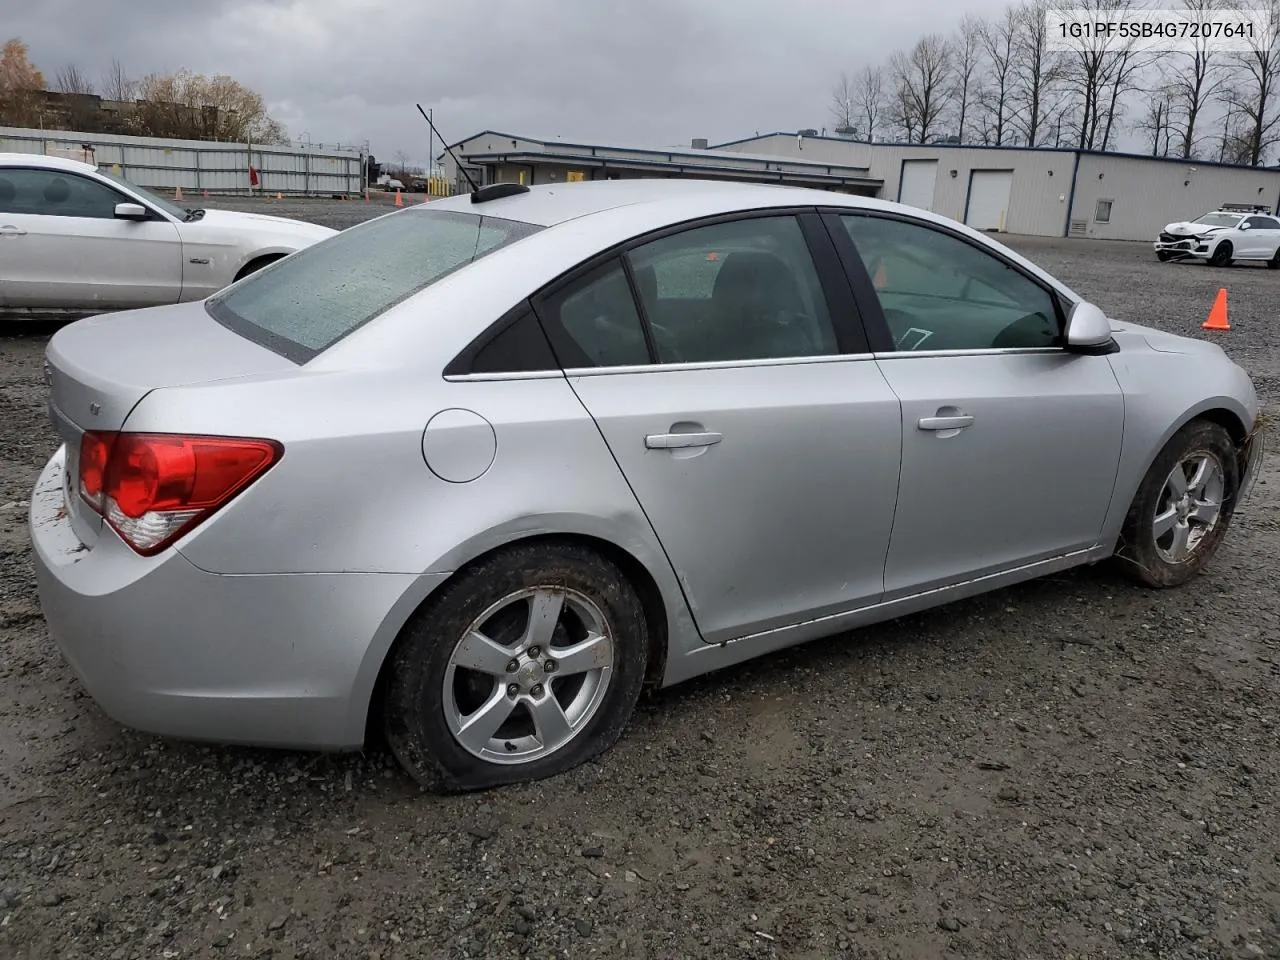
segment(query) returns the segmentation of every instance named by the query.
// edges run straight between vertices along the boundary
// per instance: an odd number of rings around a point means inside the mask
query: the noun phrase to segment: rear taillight
[[[101,432],[88,432],[83,435],[80,451],[79,482],[81,497],[100,514],[132,549],[145,556],[154,555],[201,523],[278,461],[284,449],[277,441],[252,438]]]

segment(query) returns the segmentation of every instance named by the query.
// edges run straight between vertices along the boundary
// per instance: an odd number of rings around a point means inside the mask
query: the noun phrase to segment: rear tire
[[[1280,249],[1279,247],[1271,259],[1267,261],[1267,267],[1270,269],[1280,269]]]
[[[1235,444],[1223,426],[1204,420],[1194,420],[1178,431],[1157,456],[1140,485],[1124,523],[1118,558],[1128,576],[1151,588],[1166,588],[1182,585],[1202,573],[1224,539],[1234,512],[1234,498],[1240,484]]]
[[[629,721],[642,688],[648,656],[649,630],[640,598],[618,566],[588,548],[568,543],[513,545],[486,558],[444,586],[410,622],[392,654],[382,712],[387,743],[402,767],[425,789],[439,793],[463,792],[542,779],[571,769],[613,747]]]

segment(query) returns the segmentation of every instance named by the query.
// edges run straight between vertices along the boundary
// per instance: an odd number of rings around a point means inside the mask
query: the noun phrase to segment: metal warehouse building
[[[1087,150],[875,143],[793,133],[773,133],[711,146],[698,139],[687,149],[646,149],[562,143],[486,131],[454,145],[454,150],[477,182],[513,181],[533,184],[595,179],[686,176],[794,184],[883,197],[941,213],[978,229],[1027,235],[1149,241],[1169,222],[1193,218],[1224,204],[1249,204],[1280,212],[1280,168],[1249,167]],[[440,158],[447,176],[466,185],[447,153]]]
[[[451,146],[476,183],[517,182],[531,185],[585,180],[691,176],[700,178],[779,183],[807,186],[868,195],[880,195],[883,183],[869,174],[866,164],[844,159],[822,160],[765,153],[708,149],[706,141],[695,141],[690,148],[640,148],[546,141],[492,131],[485,131]],[[447,152],[439,157],[445,177],[465,190],[466,182]]]
[[[982,229],[1041,236],[1077,236],[1103,239],[1150,240],[1170,221],[1191,219],[1226,203],[1259,205],[1274,213],[1280,203],[1280,169],[1230,165],[1095,151],[1041,148],[1037,149],[943,145],[874,144],[831,137],[802,137],[795,134],[775,133],[717,145],[717,152],[744,150],[823,161],[861,163],[885,183],[880,196],[929,209]]]

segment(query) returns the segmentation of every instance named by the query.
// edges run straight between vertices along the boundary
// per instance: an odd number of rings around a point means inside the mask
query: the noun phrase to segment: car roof
[[[472,202],[470,192],[437,200],[418,208],[455,210],[526,222],[549,227],[583,217],[640,204],[657,204],[679,199],[697,199],[704,208],[709,204],[728,212],[759,207],[827,205],[868,206],[884,209],[898,206],[886,201],[806,187],[687,178],[639,179],[590,181],[535,185],[523,192],[477,203]]]
[[[68,158],[40,154],[13,152],[0,153],[0,166],[27,166],[36,165],[73,172],[96,172],[97,168],[91,164]]]

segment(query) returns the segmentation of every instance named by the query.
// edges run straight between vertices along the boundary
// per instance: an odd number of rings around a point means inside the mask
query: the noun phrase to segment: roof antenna
[[[420,104],[414,104],[417,108],[429,125],[431,129],[441,140],[450,156],[473,190],[473,196],[479,192],[480,188],[463,165],[460,162],[445,139],[435,127],[431,119],[423,109]]]

